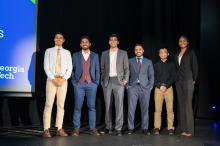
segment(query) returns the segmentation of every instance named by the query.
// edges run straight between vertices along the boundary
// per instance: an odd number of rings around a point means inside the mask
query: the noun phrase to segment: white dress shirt
[[[138,63],[138,57],[140,60],[141,65],[142,64],[143,56],[137,57],[136,55],[136,60]]]
[[[44,69],[48,78],[52,80],[53,79],[55,78],[56,74],[56,60],[58,48],[56,45],[55,47],[49,48],[46,50],[44,58]],[[72,60],[71,56],[70,51],[67,50],[61,47],[60,46],[61,62],[61,71],[60,76],[64,76],[62,77],[67,80],[68,79],[70,78],[72,71]]]
[[[110,67],[109,76],[112,77],[116,77],[117,75],[116,62],[117,64],[117,57],[118,49],[115,51],[109,51],[110,61]]]
[[[90,50],[87,52],[86,53],[83,49],[82,52],[82,54],[86,62],[88,59],[90,54]]]
[[[178,58],[178,62],[180,67],[182,56],[179,55]]]

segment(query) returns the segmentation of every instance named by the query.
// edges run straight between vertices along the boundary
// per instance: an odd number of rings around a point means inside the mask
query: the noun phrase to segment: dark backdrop
[[[220,105],[218,89],[219,76],[219,71],[217,71],[219,64],[217,53],[220,46],[218,40],[220,36],[219,31],[219,13],[217,0],[208,1],[204,0],[112,0],[76,0],[72,1],[56,0],[39,0],[38,7],[38,25],[37,30],[38,42],[37,46],[38,50],[36,53],[37,58],[36,73],[36,93],[32,99],[24,98],[1,98],[0,104],[2,105],[1,112],[0,121],[2,125],[7,125],[11,122],[11,125],[27,124],[38,124],[42,122],[42,115],[45,99],[45,84],[46,78],[43,68],[43,59],[45,49],[54,45],[53,39],[56,32],[64,32],[66,39],[64,47],[73,52],[80,50],[79,43],[81,35],[90,35],[92,44],[91,50],[97,52],[100,56],[102,51],[108,49],[108,35],[112,33],[118,34],[120,42],[119,48],[127,50],[129,57],[134,56],[133,49],[135,43],[142,43],[145,48],[145,56],[151,59],[155,62],[158,60],[158,49],[162,46],[168,46],[171,54],[170,58],[172,59],[173,54],[178,51],[178,37],[183,34],[189,36],[190,40],[190,46],[197,53],[200,68],[199,79],[196,85],[195,96],[194,100],[195,118],[201,118],[218,119]],[[69,85],[65,107],[65,112],[64,125],[72,124],[73,98],[73,93],[72,86],[69,81]],[[104,104],[101,86],[97,93],[97,124],[104,124]],[[152,127],[154,107],[153,95],[150,102],[150,119]],[[84,107],[82,121],[86,125],[87,119],[86,107]],[[217,107],[216,111],[212,111],[211,106],[215,103]],[[137,111],[137,119],[140,120],[139,109]],[[127,105],[125,107],[125,120],[127,113]],[[125,97],[125,105],[127,101],[127,97]],[[176,112],[176,105],[174,111]]]

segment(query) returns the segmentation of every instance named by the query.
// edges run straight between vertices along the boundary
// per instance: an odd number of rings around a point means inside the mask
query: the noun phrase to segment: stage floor
[[[196,127],[195,136],[189,138],[176,135],[172,136],[167,135],[165,130],[159,135],[154,135],[146,136],[142,134],[140,130],[137,130],[134,135],[130,135],[124,134],[122,137],[105,135],[99,136],[92,136],[85,132],[87,127],[81,128],[84,132],[78,137],[70,137],[72,136],[64,137],[55,137],[46,139],[41,137],[42,129],[41,127],[23,127],[9,128],[5,127],[0,129],[0,146],[220,146],[220,122],[203,120],[201,120],[196,122]],[[69,134],[71,131],[71,127],[64,127]],[[55,133],[54,129],[52,129],[52,133]],[[104,126],[100,126],[97,128],[101,128]]]

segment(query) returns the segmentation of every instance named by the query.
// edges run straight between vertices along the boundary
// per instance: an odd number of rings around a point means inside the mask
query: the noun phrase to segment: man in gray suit
[[[148,112],[149,102],[151,90],[153,88],[154,82],[154,72],[152,62],[148,59],[144,57],[143,58],[144,49],[142,45],[140,44],[136,44],[134,50],[136,56],[130,59],[129,58],[130,77],[128,85],[128,130],[129,128],[128,134],[133,134],[134,128],[134,122],[135,112],[138,99],[139,101],[141,110],[141,114],[142,122],[141,127],[145,135],[150,135],[150,133],[148,129],[148,123],[149,119]]]
[[[123,121],[123,108],[124,92],[124,88],[127,83],[128,83],[129,75],[129,66],[127,52],[119,49],[117,46],[118,46],[119,42],[117,35],[113,34],[109,36],[109,41],[110,49],[106,51],[103,52],[101,58],[101,84],[103,88],[106,111],[105,119],[106,127],[105,131],[102,133],[107,133],[111,134],[112,132],[112,92],[113,92],[115,103],[116,112],[115,133],[118,136],[122,136],[121,129],[122,131]]]

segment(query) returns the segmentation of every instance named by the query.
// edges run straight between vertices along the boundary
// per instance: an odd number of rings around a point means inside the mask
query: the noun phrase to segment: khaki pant
[[[44,130],[48,129],[50,128],[51,120],[51,114],[54,101],[56,94],[57,100],[57,109],[56,122],[55,126],[59,129],[63,128],[62,127],[64,114],[64,104],[66,96],[67,88],[67,81],[64,82],[62,86],[58,87],[57,87],[53,84],[51,80],[47,79],[46,88],[46,101],[43,116],[43,120]]]
[[[174,120],[173,105],[173,89],[171,86],[170,89],[169,87],[165,93],[163,93],[157,88],[155,88],[154,101],[155,99],[155,105],[154,122],[154,128],[159,128],[160,130],[161,126],[161,116],[163,101],[165,98],[167,113],[167,118],[168,130],[170,129],[174,129],[173,124]]]

